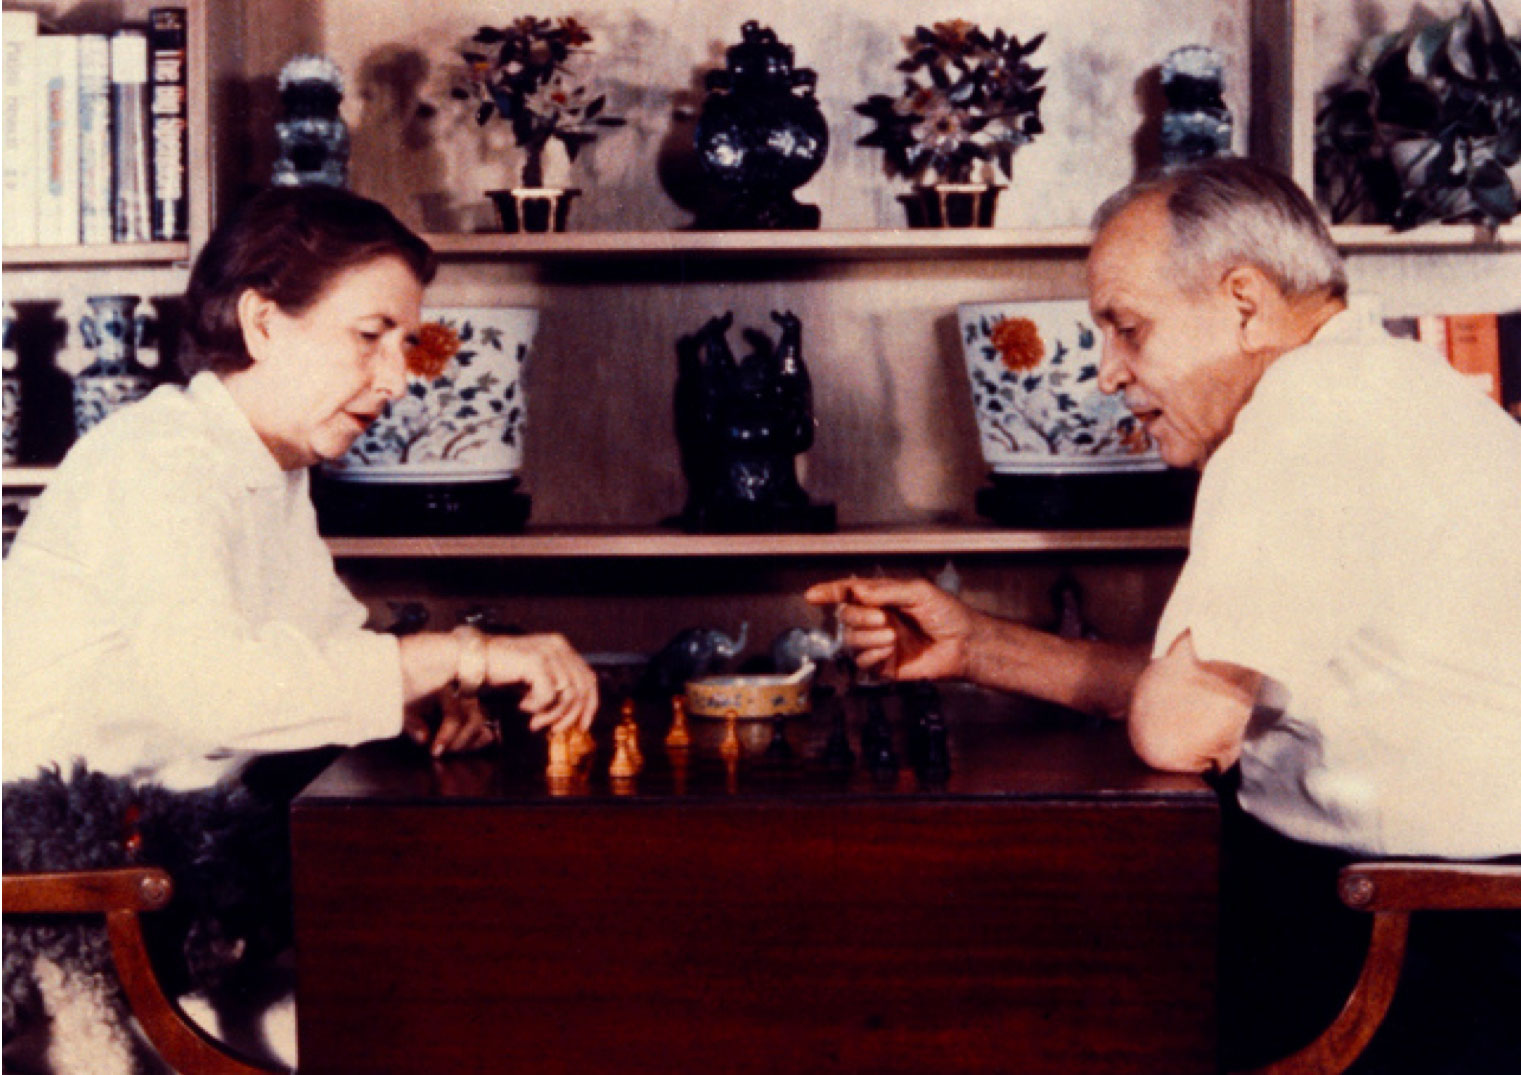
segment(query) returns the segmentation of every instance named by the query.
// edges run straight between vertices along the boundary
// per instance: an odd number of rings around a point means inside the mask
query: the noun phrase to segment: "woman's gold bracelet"
[[[478,692],[485,683],[488,668],[486,635],[477,628],[469,626],[459,626],[452,632],[460,644],[454,683],[460,694],[472,695]]]

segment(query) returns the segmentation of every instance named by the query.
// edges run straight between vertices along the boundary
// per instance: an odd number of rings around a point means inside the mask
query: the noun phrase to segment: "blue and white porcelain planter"
[[[1102,340],[1083,301],[1047,301],[966,304],[957,307],[961,340],[973,396],[982,454],[993,475],[1070,475],[1162,470],[1165,466],[1145,430],[1118,395],[1104,394],[1097,385]]]
[[[406,484],[503,481],[515,477],[521,468],[527,415],[524,382],[530,349],[539,322],[536,308],[504,307],[450,307],[425,309],[424,322],[444,325],[458,339],[458,349],[434,379],[410,373],[406,395],[390,405],[340,460],[323,465],[326,476],[346,482]]]

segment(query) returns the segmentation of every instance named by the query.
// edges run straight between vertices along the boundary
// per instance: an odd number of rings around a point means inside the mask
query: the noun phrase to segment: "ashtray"
[[[806,662],[793,674],[718,675],[687,681],[686,686],[688,712],[696,717],[727,718],[732,713],[736,718],[749,720],[796,716],[808,712],[814,667],[811,661]]]

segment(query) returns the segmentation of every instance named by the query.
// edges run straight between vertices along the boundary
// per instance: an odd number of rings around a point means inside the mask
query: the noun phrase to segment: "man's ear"
[[[1253,353],[1269,349],[1273,334],[1271,323],[1274,310],[1274,299],[1279,297],[1275,286],[1262,270],[1252,265],[1240,265],[1230,270],[1222,280],[1221,287],[1225,297],[1237,316],[1239,346],[1244,353]]]
[[[237,301],[236,310],[245,348],[253,362],[258,363],[269,354],[271,322],[277,307],[274,301],[262,295],[251,287],[241,293]]]

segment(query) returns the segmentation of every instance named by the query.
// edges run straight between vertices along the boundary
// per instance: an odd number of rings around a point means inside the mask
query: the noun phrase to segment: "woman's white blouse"
[[[178,789],[206,786],[233,772],[253,754],[392,736],[401,730],[403,698],[396,638],[363,629],[367,610],[343,587],[317,529],[305,471],[283,472],[217,377],[202,372],[185,388],[165,386],[99,425],[71,450],[17,536],[3,569],[3,778],[34,776],[39,766],[82,758],[99,771],[155,780]]]

